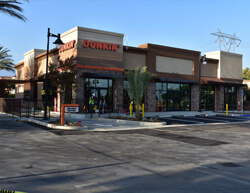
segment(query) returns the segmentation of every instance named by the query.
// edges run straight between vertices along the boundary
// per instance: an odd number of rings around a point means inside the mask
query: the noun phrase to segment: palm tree
[[[125,88],[127,91],[130,99],[134,101],[136,108],[136,118],[139,119],[140,117],[140,112],[139,110],[143,96],[145,95],[147,86],[149,82],[154,76],[154,75],[148,72],[147,71],[147,67],[142,67],[144,68],[137,67],[134,71],[132,70],[128,70],[125,75],[128,81],[128,86],[127,84]]]
[[[0,12],[2,12],[3,13],[19,19],[25,22],[27,21],[27,19],[24,15],[20,14],[24,11],[23,10],[20,6],[22,3],[20,1],[14,0],[3,0],[5,1],[0,0]],[[28,0],[24,0],[28,2],[30,1]]]
[[[8,50],[6,47],[4,50],[3,46],[0,46],[0,70],[3,70],[10,71],[14,72],[13,65],[14,65],[13,60],[11,57],[13,57],[7,53],[11,50]]]

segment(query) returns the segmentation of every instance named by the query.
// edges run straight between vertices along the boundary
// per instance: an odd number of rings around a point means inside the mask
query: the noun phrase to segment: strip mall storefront
[[[241,93],[242,79],[241,75],[242,63],[242,55],[222,52],[222,51],[207,53],[208,61],[207,65],[203,66],[200,61],[201,53],[197,51],[176,48],[151,44],[144,44],[137,47],[123,46],[123,34],[80,27],[76,27],[60,35],[65,44],[59,49],[54,49],[50,51],[49,58],[49,63],[57,63],[58,56],[63,60],[69,57],[75,56],[78,70],[77,77],[77,85],[76,92],[72,90],[72,100],[76,103],[80,104],[80,110],[86,109],[89,103],[89,97],[95,93],[95,105],[98,110],[101,103],[103,112],[108,110],[121,111],[128,106],[130,100],[124,86],[126,83],[124,72],[129,69],[134,69],[138,66],[142,67],[146,66],[148,71],[155,74],[155,79],[148,84],[147,92],[144,98],[145,107],[146,111],[198,111],[201,106],[201,110],[221,110],[227,102],[235,109],[239,101],[241,105]],[[46,52],[43,50],[34,49],[24,54],[24,60],[15,66],[16,72],[16,79],[30,81],[22,85],[17,84],[16,88],[22,87],[24,90],[16,89],[16,98],[23,98],[28,97],[34,99],[42,99],[41,91],[44,84],[45,76]]]

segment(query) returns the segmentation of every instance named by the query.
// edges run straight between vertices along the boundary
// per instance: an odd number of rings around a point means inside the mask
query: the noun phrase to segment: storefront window
[[[190,85],[188,84],[167,83],[158,82],[156,84],[156,96],[157,104],[156,111],[174,111],[178,110],[185,111],[189,111],[191,107],[190,104]]]
[[[237,95],[236,88],[232,86],[227,86],[226,88],[225,86],[225,90],[224,105],[224,109],[226,108],[226,104],[228,104],[229,111],[230,110],[236,110],[237,108]]]
[[[156,85],[156,95],[157,105],[158,103],[156,111],[166,111],[167,107],[167,83],[157,82]]]
[[[179,91],[180,89],[180,84],[172,83],[168,83],[168,90],[172,90]]]
[[[90,78],[89,81],[89,86],[92,87],[107,88],[108,86],[108,79],[94,79]]]
[[[191,107],[190,104],[190,85],[188,84],[181,84],[180,87],[181,88],[180,93],[180,110],[189,111]]]
[[[205,85],[201,85],[201,110],[205,110],[210,111],[214,110],[215,98],[215,90],[214,86]]]

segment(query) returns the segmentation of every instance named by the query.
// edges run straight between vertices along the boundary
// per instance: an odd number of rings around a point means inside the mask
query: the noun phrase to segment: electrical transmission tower
[[[219,28],[218,30],[219,31],[215,33],[211,33],[212,36],[215,42],[219,41],[219,47],[221,51],[221,44],[222,44],[227,52],[229,52],[232,46],[233,46],[233,53],[235,50],[235,46],[239,47],[239,46],[241,42],[241,41],[237,36],[236,38],[236,33],[232,34],[234,35],[226,34],[221,32]],[[215,37],[216,35],[216,39]]]

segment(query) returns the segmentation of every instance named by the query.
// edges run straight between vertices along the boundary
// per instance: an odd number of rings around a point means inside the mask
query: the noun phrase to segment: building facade
[[[95,105],[98,110],[100,104],[105,104],[105,108],[115,111],[120,111],[127,108],[130,101],[127,92],[124,88],[127,83],[124,72],[128,70],[146,66],[148,71],[154,74],[155,78],[148,85],[146,94],[144,98],[145,108],[146,111],[178,111],[221,110],[228,104],[234,109],[242,106],[242,55],[238,54],[223,52],[221,51],[206,53],[208,61],[206,65],[201,64],[201,52],[146,43],[137,47],[123,46],[123,34],[80,27],[76,27],[60,35],[65,44],[59,49],[51,49],[49,55],[49,63],[57,63],[58,56],[62,60],[72,56],[76,58],[77,70],[77,87],[75,91],[72,91],[72,102],[80,104],[80,110],[86,109],[88,105],[90,96],[95,93]],[[29,81],[24,84],[16,84],[16,98],[29,98],[37,100],[42,100],[41,91],[44,85],[46,64],[46,51],[34,49],[24,54],[24,60],[15,66],[16,72],[16,79]],[[60,98],[55,93],[54,97]]]

